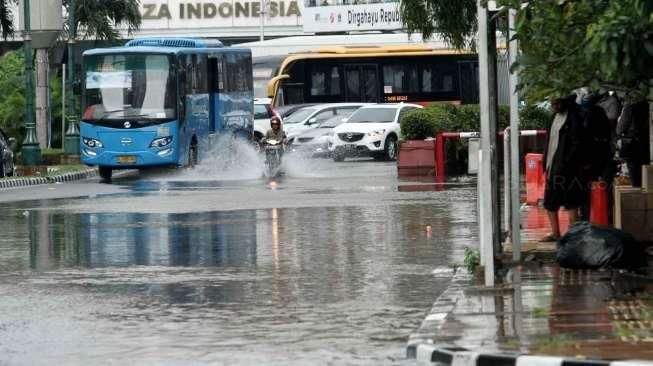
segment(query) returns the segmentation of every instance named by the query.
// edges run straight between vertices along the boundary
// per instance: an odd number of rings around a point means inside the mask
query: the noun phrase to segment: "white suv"
[[[329,104],[323,104],[310,106],[299,109],[283,120],[283,128],[291,144],[296,137],[306,131],[315,128],[320,124],[333,117],[342,115],[343,117],[349,115],[356,110],[366,104],[362,103],[333,103]]]
[[[382,157],[389,160],[395,160],[398,152],[398,142],[401,136],[399,121],[404,114],[414,109],[423,108],[419,105],[399,103],[401,104],[381,104],[367,105],[362,107],[352,114],[346,122],[334,128],[331,136],[331,144],[328,148],[332,154],[334,161],[343,161],[346,157],[355,156],[367,156]]]

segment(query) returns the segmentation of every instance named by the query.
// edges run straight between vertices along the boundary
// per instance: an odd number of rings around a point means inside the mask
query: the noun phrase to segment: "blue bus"
[[[110,181],[113,170],[168,165],[193,167],[207,150],[215,135],[229,133],[249,139],[253,138],[253,87],[251,50],[225,47],[218,40],[155,38],[129,40],[123,47],[92,49],[83,53],[84,74],[80,131],[81,158],[84,164],[98,166],[101,178]]]

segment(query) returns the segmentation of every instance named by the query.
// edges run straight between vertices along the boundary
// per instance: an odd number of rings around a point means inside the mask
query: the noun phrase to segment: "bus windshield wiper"
[[[109,111],[105,111],[103,115],[98,119],[96,120],[99,122],[104,120],[109,116],[114,113],[127,111],[130,108],[126,108],[124,109],[115,110]],[[147,114],[128,115],[122,116],[125,118],[143,117],[149,115],[149,113]]]

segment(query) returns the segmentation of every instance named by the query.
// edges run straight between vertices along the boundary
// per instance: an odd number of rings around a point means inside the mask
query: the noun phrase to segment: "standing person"
[[[581,114],[583,119],[584,129],[587,133],[587,143],[589,176],[587,178],[591,181],[597,181],[610,182],[614,174],[613,160],[614,154],[611,142],[611,137],[614,133],[613,125],[611,127],[610,117],[617,113],[610,109],[610,116],[599,104],[599,98],[589,94],[583,97],[581,107]]]
[[[587,188],[587,142],[588,138],[584,126],[584,121],[579,107],[575,102],[575,96],[562,98],[556,98],[551,101],[551,106],[555,116],[550,130],[545,162],[546,176],[546,182],[544,200],[544,207],[547,211],[552,230],[550,234],[541,239],[542,242],[556,241],[560,238],[561,234],[558,212],[562,206],[568,211],[570,225],[578,220],[578,209],[587,202],[588,195]]]
[[[637,102],[629,102],[625,104],[618,122],[617,129],[617,133],[619,140],[619,157],[626,161],[632,184],[633,187],[641,187],[641,166],[650,163],[649,106],[646,100]]]

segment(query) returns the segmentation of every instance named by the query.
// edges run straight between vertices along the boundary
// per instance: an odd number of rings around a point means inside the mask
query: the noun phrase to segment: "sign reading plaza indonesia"
[[[347,31],[388,30],[398,30],[403,28],[399,10],[399,2],[389,2],[387,3],[375,3],[354,5],[316,6],[305,6],[303,9],[303,30],[307,33],[315,33]]]
[[[202,1],[184,0],[141,0],[142,25],[139,33],[144,31],[157,30],[221,29],[236,27],[243,28],[249,27],[258,29],[260,24],[261,2],[257,0],[206,0]],[[267,5],[267,14],[265,18],[265,27],[286,26],[297,27],[301,25],[301,12],[296,0],[268,0],[263,2]]]

